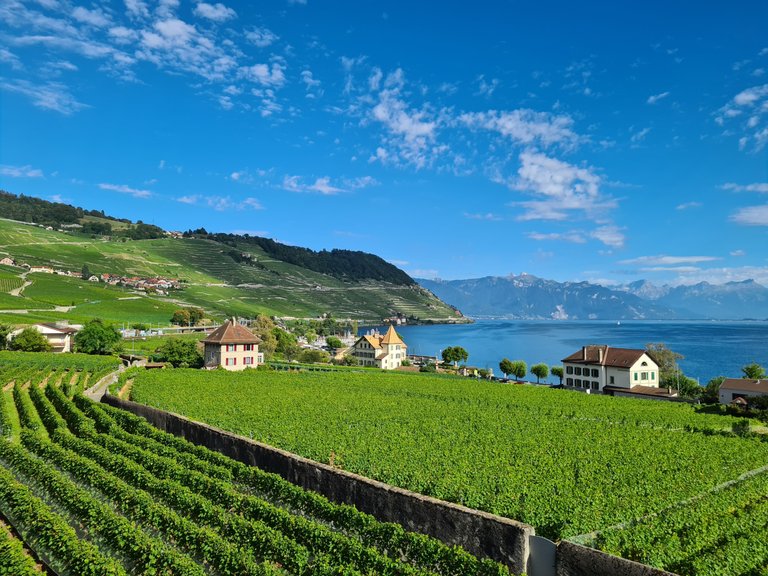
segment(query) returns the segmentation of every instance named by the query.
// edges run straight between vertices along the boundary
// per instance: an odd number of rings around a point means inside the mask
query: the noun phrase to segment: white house
[[[720,387],[719,396],[719,400],[721,404],[729,404],[739,399],[746,400],[751,397],[768,396],[768,379],[743,379],[729,378],[724,380]]]
[[[563,359],[564,377],[563,384],[567,387],[595,393],[604,393],[616,395],[631,395],[672,397],[677,395],[666,389],[659,389],[659,367],[643,349],[614,348],[607,345],[589,345]]]
[[[263,353],[259,353],[258,346],[262,341],[247,329],[232,320],[228,320],[202,341],[204,345],[204,368],[213,369],[220,366],[227,370],[238,371],[247,368],[254,368],[264,362]]]
[[[80,325],[70,325],[66,323],[43,323],[30,326],[43,335],[51,346],[51,351],[61,353],[72,352],[73,346],[73,338],[82,326]],[[9,339],[13,338],[23,331],[24,328],[19,328],[9,333]]]
[[[362,366],[373,366],[384,369],[397,369],[407,357],[407,346],[397,334],[391,324],[383,337],[377,333],[368,334],[359,338],[352,347],[349,353],[356,358]]]

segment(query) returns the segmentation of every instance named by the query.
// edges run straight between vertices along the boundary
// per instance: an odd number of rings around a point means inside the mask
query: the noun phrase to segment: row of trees
[[[87,354],[108,355],[117,353],[121,350],[122,338],[117,328],[110,324],[105,323],[100,319],[93,319],[85,324],[74,336],[74,351]],[[43,334],[33,327],[27,327],[10,340],[9,337],[12,327],[7,325],[0,325],[0,349],[7,349],[16,351],[37,352],[46,352],[51,351],[51,346]]]

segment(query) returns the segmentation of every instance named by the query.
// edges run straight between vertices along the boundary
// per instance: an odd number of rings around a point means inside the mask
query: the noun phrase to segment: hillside
[[[32,265],[49,265],[55,268],[79,272],[85,264],[94,275],[109,274],[149,277],[161,276],[180,280],[184,288],[161,297],[57,275],[35,273],[26,275],[21,268],[5,267],[1,270],[5,289],[0,298],[0,321],[14,323],[66,319],[78,321],[97,316],[120,322],[150,322],[167,323],[173,310],[183,304],[203,307],[211,317],[221,319],[231,315],[250,316],[260,313],[282,316],[309,317],[329,312],[337,317],[377,321],[396,314],[427,320],[438,321],[456,318],[456,312],[419,285],[371,280],[346,280],[276,259],[258,245],[236,237],[224,243],[202,238],[172,238],[132,240],[126,237],[108,238],[46,229],[42,227],[0,219],[0,258],[7,257]],[[24,281],[31,282],[17,297],[9,293]],[[22,315],[9,310],[29,311]]]
[[[525,319],[596,320],[650,319],[672,319],[681,317],[678,313],[658,303],[646,301],[635,295],[584,282],[558,282],[539,278],[526,274],[517,276],[497,277],[448,281],[419,279],[420,284],[430,290],[440,298],[471,316]]]

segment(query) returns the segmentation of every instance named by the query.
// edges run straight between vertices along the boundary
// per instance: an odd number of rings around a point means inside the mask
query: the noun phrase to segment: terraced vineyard
[[[92,402],[79,394],[80,382],[93,382],[107,364],[85,365],[78,357],[36,354],[38,361],[25,366],[26,358],[0,353],[0,430],[0,515],[22,535],[23,543],[0,528],[0,573],[5,566],[19,566],[11,574],[27,574],[34,570],[24,546],[60,575],[184,574],[258,575],[279,574],[503,575],[510,573],[502,565],[476,558],[460,548],[446,546],[434,539],[404,531],[399,525],[380,523],[348,506],[338,506],[313,493],[306,492],[277,477],[156,430],[141,419],[120,410]],[[66,375],[79,374],[75,385]]]
[[[697,412],[692,405],[584,395],[544,388],[481,383],[409,374],[361,373],[281,373],[253,371],[235,373],[177,370],[141,373],[133,382],[132,399],[202,421],[326,463],[332,453],[336,466],[415,491],[526,522],[551,539],[572,539],[629,558],[684,574],[765,575],[768,567],[768,442],[758,436],[743,438],[730,432],[738,418]]]

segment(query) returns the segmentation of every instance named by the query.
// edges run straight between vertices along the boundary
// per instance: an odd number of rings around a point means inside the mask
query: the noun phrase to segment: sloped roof
[[[605,345],[592,345],[584,347],[561,361],[576,364],[598,365],[625,368],[629,368],[633,365],[645,354],[645,350],[637,349],[616,348]]]
[[[260,339],[246,328],[228,319],[224,324],[215,330],[206,338],[201,342],[215,344],[257,344],[262,343]]]
[[[729,390],[750,392],[763,395],[768,395],[768,379],[745,379],[729,378],[724,380],[720,388],[722,390]]]
[[[360,338],[363,339],[367,341],[374,349],[378,349],[382,347],[381,346],[380,337],[368,335],[364,335],[364,336]]]
[[[392,325],[390,324],[386,334],[381,340],[381,344],[405,344],[402,340],[397,334]]]
[[[678,397],[678,391],[676,390],[669,391],[665,386],[661,388],[641,385],[636,385],[629,388],[630,389],[614,386],[604,386],[603,391],[614,392],[643,396],[660,397],[671,398]]]

